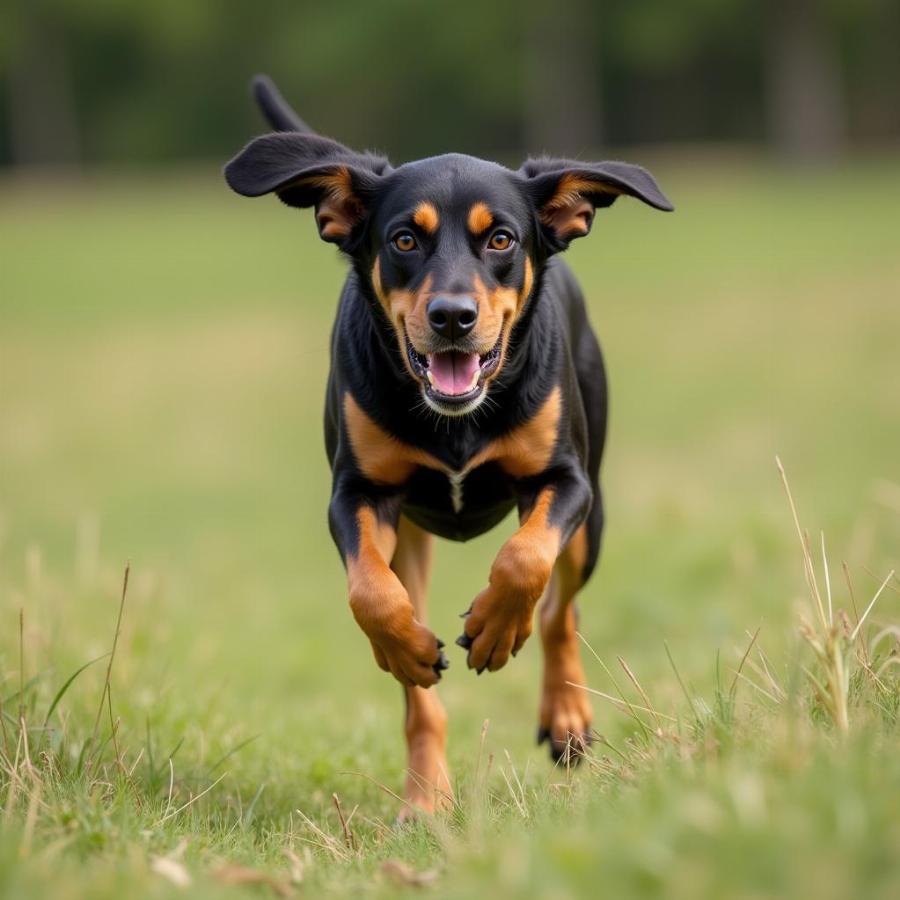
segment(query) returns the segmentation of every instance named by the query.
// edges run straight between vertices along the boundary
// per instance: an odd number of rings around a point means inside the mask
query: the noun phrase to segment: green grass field
[[[668,217],[622,201],[568,255],[585,287],[611,372],[611,431],[604,471],[608,521],[603,560],[580,603],[591,687],[646,707],[616,659],[627,661],[660,717],[594,697],[599,741],[589,764],[568,774],[534,746],[539,668],[536,639],[503,671],[476,679],[452,641],[510,523],[470,545],[438,544],[429,619],[454,652],[440,690],[450,717],[450,758],[457,802],[450,815],[395,830],[404,765],[401,690],[377,666],[347,607],[343,573],[324,521],[330,481],[320,433],[329,330],[344,265],[315,235],[309,215],[229,195],[213,169],[162,177],[106,174],[79,181],[0,181],[0,895],[5,897],[130,898],[188,894],[203,897],[343,893],[388,897],[428,882],[433,897],[462,897],[879,898],[900,897],[900,630],[900,579],[890,581],[850,650],[849,732],[842,737],[804,672],[826,674],[800,630],[801,619],[813,620],[800,545],[774,459],[780,454],[809,537],[823,594],[819,531],[826,537],[835,605],[856,622],[840,563],[847,562],[860,615],[890,569],[900,568],[900,210],[900,161],[880,160],[819,173],[779,172],[748,164],[654,167],[679,211]],[[132,574],[106,704],[95,729],[127,559]],[[352,845],[345,842],[332,794],[351,818]],[[53,698],[74,671],[100,657],[70,684],[48,718]],[[755,630],[760,632],[738,678],[734,677]]]

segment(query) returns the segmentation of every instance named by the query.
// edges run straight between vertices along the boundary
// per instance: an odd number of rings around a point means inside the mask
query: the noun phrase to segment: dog
[[[403,684],[406,702],[405,730],[408,752],[405,811],[432,812],[452,797],[445,757],[446,714],[433,688],[448,665],[443,643],[424,624],[433,535],[462,542],[490,530],[517,507],[520,527],[503,545],[490,568],[488,582],[465,613],[460,644],[470,670],[498,672],[531,635],[537,602],[544,658],[538,734],[556,761],[577,762],[590,742],[592,715],[584,685],[576,627],[575,597],[596,567],[605,517],[599,475],[607,425],[607,384],[603,359],[578,283],[559,254],[590,231],[595,214],[626,195],[664,212],[674,209],[649,172],[635,164],[544,158],[527,160],[518,170],[456,152],[393,166],[383,156],[356,152],[311,130],[264,75],[253,82],[255,98],[274,131],[254,139],[224,167],[231,189],[249,198],[274,193],[288,206],[314,209],[320,239],[335,244],[350,261],[333,328],[324,431],[333,484],[328,513],[329,528],[346,568],[350,610],[370,643],[377,665]]]

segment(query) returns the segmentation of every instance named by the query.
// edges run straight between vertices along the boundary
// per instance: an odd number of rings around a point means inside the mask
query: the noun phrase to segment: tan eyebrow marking
[[[486,204],[479,201],[472,205],[470,209],[467,222],[469,230],[476,236],[487,230],[493,222],[493,216]]]
[[[439,218],[437,210],[433,204],[424,200],[416,208],[413,217],[413,221],[428,234],[433,234],[437,231],[439,224]]]

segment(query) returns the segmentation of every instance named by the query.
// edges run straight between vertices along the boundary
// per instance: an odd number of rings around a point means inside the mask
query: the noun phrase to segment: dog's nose
[[[474,298],[466,295],[444,296],[439,295],[433,298],[427,305],[427,316],[432,329],[439,335],[451,341],[457,340],[468,334],[473,328],[477,320],[478,308]]]

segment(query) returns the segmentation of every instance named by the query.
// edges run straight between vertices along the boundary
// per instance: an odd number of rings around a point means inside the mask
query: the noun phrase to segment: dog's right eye
[[[417,245],[415,237],[409,231],[404,231],[395,235],[392,240],[393,245],[400,251],[405,253],[416,249]]]

